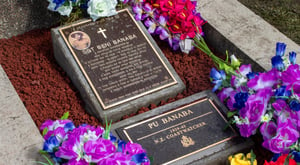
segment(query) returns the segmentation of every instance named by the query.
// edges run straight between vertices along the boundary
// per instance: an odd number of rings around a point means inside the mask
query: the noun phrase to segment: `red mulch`
[[[34,30],[10,39],[0,39],[0,63],[4,69],[20,97],[38,128],[46,119],[59,119],[65,111],[70,111],[70,117],[76,125],[87,123],[93,125],[100,125],[99,121],[84,110],[84,103],[81,99],[79,93],[60,66],[56,62],[54,58],[50,30],[48,29]],[[175,97],[170,99],[166,102],[161,102],[160,106],[165,104],[188,96],[207,89],[211,89],[211,84],[209,80],[209,76],[210,68],[214,66],[212,62],[204,53],[197,51],[193,51],[190,55],[172,51],[166,43],[158,40],[158,44],[186,86],[186,90]],[[159,106],[152,103],[149,107],[143,107],[138,113],[144,112]],[[132,114],[122,117],[127,118],[136,114]]]
[[[70,112],[70,118],[77,125],[85,123],[93,125],[101,125],[99,121],[94,117],[88,114],[84,109],[84,103],[81,99],[79,93],[60,66],[59,67],[54,58],[51,38],[50,29],[43,29],[39,30],[34,30],[10,39],[0,39],[0,62],[32,118],[38,127],[47,119],[59,119],[66,111]],[[209,74],[210,70],[213,66],[211,59],[197,49],[188,55],[180,52],[175,52],[170,49],[167,43],[157,40],[158,44],[186,86],[186,90],[175,97],[162,102],[158,105],[152,104],[147,107],[141,108],[137,114],[148,111],[158,106],[166,104],[202,91],[207,89],[211,89],[212,85],[209,80]],[[270,155],[267,151],[261,148],[261,140],[258,141],[255,150],[259,161],[261,164],[265,158],[269,159]],[[136,114],[132,114],[122,117],[127,118]]]

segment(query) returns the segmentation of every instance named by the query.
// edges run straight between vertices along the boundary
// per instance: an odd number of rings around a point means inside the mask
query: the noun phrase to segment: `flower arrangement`
[[[242,137],[249,137],[259,132],[263,138],[262,146],[267,149],[276,154],[285,154],[289,153],[294,155],[296,161],[300,162],[299,152],[300,147],[299,143],[300,117],[300,68],[298,64],[296,64],[296,52],[290,52],[289,55],[285,55],[286,44],[277,42],[276,47],[276,55],[271,59],[272,67],[269,71],[258,73],[251,70],[251,65],[241,65],[236,71],[232,72],[219,71],[214,68],[211,71],[210,76],[212,81],[215,85],[212,91],[217,91],[219,99],[230,109],[227,115],[231,124],[235,124]]]
[[[285,154],[280,156],[275,160],[274,161],[272,160],[269,162],[265,161],[264,164],[265,165],[297,165],[297,162],[293,159],[291,155]]]
[[[239,153],[232,155],[229,156],[228,159],[230,165],[257,165],[257,163],[256,156],[252,150],[250,151],[252,152],[250,152],[245,155],[243,153]]]
[[[48,8],[49,10],[57,12],[61,15],[71,17],[71,20],[70,20],[66,22],[71,22],[82,17],[87,13],[94,21],[101,17],[105,17],[110,16],[117,14],[116,7],[118,3],[117,0],[48,0],[49,3]],[[73,15],[71,16],[71,12]]]
[[[109,131],[110,129],[110,125],[106,125],[106,130],[102,127],[96,127],[84,124],[77,127],[75,127],[72,121],[67,119],[69,113],[65,113],[65,115],[59,120],[54,121],[48,120],[43,123],[40,128],[43,132],[43,136],[45,141],[43,146],[43,150],[39,152],[43,154],[48,154],[56,164],[75,165],[87,165],[91,164],[104,165],[118,164],[135,165],[133,164],[142,165],[149,165],[150,161],[146,154],[146,152],[140,144],[129,142],[127,143],[114,137]]]
[[[136,20],[141,21],[145,26],[150,34],[159,36],[160,39],[169,43],[170,47],[174,50],[180,50],[185,53],[189,53],[194,48],[199,49],[209,56],[215,63],[217,68],[225,70],[233,70],[234,66],[226,60],[224,60],[214,55],[207,45],[203,37],[204,35],[202,27],[206,22],[201,16],[201,15],[196,9],[197,1],[191,0],[119,0],[119,4],[117,0],[48,0],[49,4],[48,8],[49,10],[58,12],[62,15],[71,18],[65,22],[72,22],[83,17],[87,13],[94,21],[102,17],[108,17],[117,14],[117,5],[121,8],[128,6],[131,6],[133,12]],[[232,58],[235,58],[233,54]]]

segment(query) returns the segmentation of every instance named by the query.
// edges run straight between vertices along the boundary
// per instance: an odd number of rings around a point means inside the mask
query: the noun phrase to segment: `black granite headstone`
[[[117,15],[109,17],[102,18],[94,22],[90,20],[80,21],[67,26],[60,27],[53,30],[54,48],[55,56],[58,62],[67,72],[81,93],[88,106],[89,111],[104,122],[106,118],[114,121],[119,120],[122,116],[136,112],[140,107],[147,106],[151,103],[157,103],[160,101],[176,95],[184,89],[184,85],[177,74],[156,44],[141,23],[135,20],[128,9],[119,10]],[[87,83],[89,87],[85,87]]]
[[[190,156],[193,155],[200,154],[199,159],[203,158],[203,155],[221,151],[219,146],[229,146],[235,144],[234,141],[239,142],[240,138],[234,129],[230,126],[226,129],[224,129],[228,123],[223,115],[226,110],[222,109],[216,97],[211,97],[213,93],[207,92],[205,93],[209,95],[203,95],[196,100],[185,104],[172,103],[177,105],[177,108],[172,109],[160,107],[159,109],[164,111],[165,113],[151,117],[145,120],[141,120],[133,122],[131,121],[135,119],[131,119],[129,123],[117,124],[118,125],[115,130],[121,139],[135,142],[141,144],[146,149],[149,156],[153,157],[154,161],[154,164],[172,164],[181,161],[186,163]]]

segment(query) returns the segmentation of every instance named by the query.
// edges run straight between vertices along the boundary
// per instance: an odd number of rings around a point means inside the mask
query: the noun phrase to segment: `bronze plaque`
[[[148,37],[135,20],[127,9],[119,11],[118,15],[110,17],[103,18],[97,21],[93,22],[89,20],[61,28],[59,30],[63,38],[67,44],[73,56],[102,106],[104,110],[156,91],[178,83],[175,79],[148,38]]]
[[[141,144],[146,150],[148,155],[154,158],[154,164],[170,164],[187,157],[213,147],[219,144],[226,142],[230,140],[238,135],[232,127],[226,130],[223,130],[227,123],[227,121],[212,100],[205,98],[158,116],[150,118],[132,125],[119,128],[116,129],[116,131],[122,139],[126,139]]]

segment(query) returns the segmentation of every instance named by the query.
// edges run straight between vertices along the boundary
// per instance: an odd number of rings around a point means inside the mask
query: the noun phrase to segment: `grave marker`
[[[66,71],[79,90],[85,101],[91,114],[93,114],[104,122],[106,117],[109,120],[118,121],[122,116],[136,112],[140,107],[147,106],[152,103],[157,103],[170,97],[175,96],[184,89],[184,85],[168,61],[141,23],[135,21],[128,9],[120,10],[118,15],[101,19],[94,22],[90,20],[81,21],[67,26],[57,28],[52,30],[55,56],[58,62]]]

